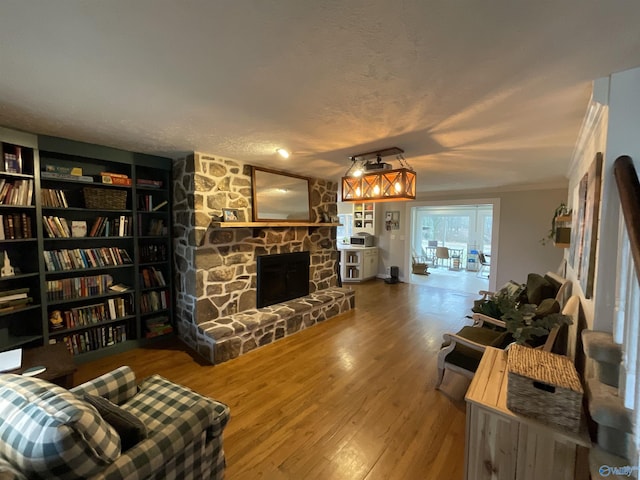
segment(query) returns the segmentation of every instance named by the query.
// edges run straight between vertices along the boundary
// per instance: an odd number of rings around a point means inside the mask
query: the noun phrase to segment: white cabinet
[[[378,258],[378,247],[361,247],[357,248],[345,249],[341,250],[341,277],[343,282],[358,282],[377,276]]]
[[[368,233],[375,236],[375,203],[369,202],[357,202],[353,204],[353,234],[364,233]]]

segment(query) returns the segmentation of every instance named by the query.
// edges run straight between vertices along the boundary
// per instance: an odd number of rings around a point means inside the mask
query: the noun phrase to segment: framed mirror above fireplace
[[[290,222],[311,222],[310,187],[310,182],[308,177],[288,173],[254,166],[252,170],[252,190],[253,222],[267,221]]]

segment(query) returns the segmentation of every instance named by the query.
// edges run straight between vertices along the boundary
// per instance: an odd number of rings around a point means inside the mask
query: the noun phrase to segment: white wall
[[[405,202],[388,202],[376,204],[376,224],[378,228],[377,236],[380,255],[379,258],[378,268],[379,276],[387,276],[389,266],[398,266],[400,270],[399,278],[406,278],[406,261],[405,254],[410,255],[410,252],[406,252],[410,247],[409,235],[407,234],[407,230],[409,218],[408,213],[405,208]],[[400,211],[400,226],[399,230],[385,231],[385,212]]]
[[[404,281],[409,281],[410,254],[410,242],[409,215],[412,206],[430,205],[447,203],[458,204],[497,203],[499,207],[498,216],[494,211],[494,225],[498,233],[498,248],[492,254],[492,283],[499,286],[512,279],[519,282],[526,282],[526,275],[530,272],[544,273],[549,270],[555,271],[561,262],[564,251],[551,245],[542,246],[539,241],[544,237],[550,228],[553,212],[560,203],[567,201],[567,188],[552,188],[551,189],[508,191],[487,191],[468,193],[455,192],[424,196],[413,202],[400,203],[396,202],[381,203],[376,206],[378,212],[377,225],[381,225],[381,229],[377,232],[381,256],[379,264],[379,275],[385,275],[387,266],[396,265],[400,267],[400,278]],[[385,232],[384,227],[384,211],[401,210],[401,227],[399,231]]]
[[[571,168],[569,182],[570,202],[573,206],[576,201],[578,184],[594,158],[597,151],[604,155],[603,172],[602,197],[599,222],[594,291],[593,299],[586,299],[573,270],[569,268],[568,275],[574,282],[574,292],[580,296],[587,324],[591,329],[611,332],[614,314],[619,215],[619,198],[613,174],[613,164],[619,155],[628,155],[633,158],[636,169],[640,169],[640,67],[614,74],[594,82],[592,99],[579,136]]]
[[[554,189],[505,193],[501,195],[500,235],[498,256],[499,266],[496,283],[499,287],[511,279],[523,284],[526,280],[527,274],[533,272],[543,274],[548,271],[556,271],[562,260],[565,251],[551,244],[541,245],[540,239],[546,236],[551,227],[551,223],[555,209],[563,202],[567,201],[567,189]]]

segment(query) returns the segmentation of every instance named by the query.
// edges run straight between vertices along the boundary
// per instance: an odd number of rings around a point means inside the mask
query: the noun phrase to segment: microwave
[[[353,246],[370,247],[374,246],[374,236],[367,234],[365,235],[355,235],[350,237],[349,244]]]

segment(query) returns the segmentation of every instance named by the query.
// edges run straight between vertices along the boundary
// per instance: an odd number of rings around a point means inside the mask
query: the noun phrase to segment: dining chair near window
[[[478,262],[480,263],[480,267],[478,271],[477,276],[480,277],[482,276],[484,270],[489,269],[490,269],[490,261],[486,258],[489,256],[484,254],[480,252],[478,254]],[[488,273],[487,276],[488,278]]]
[[[436,265],[442,262],[439,261],[441,260],[446,263],[450,265],[450,260],[449,249],[446,247],[436,247],[435,258],[435,263]]]

